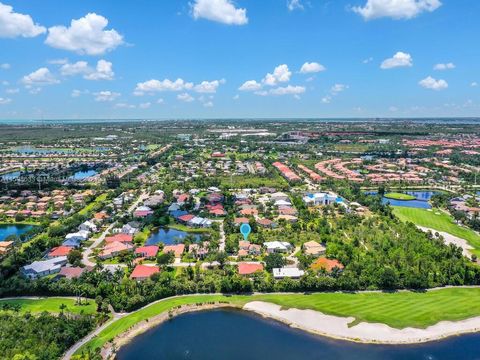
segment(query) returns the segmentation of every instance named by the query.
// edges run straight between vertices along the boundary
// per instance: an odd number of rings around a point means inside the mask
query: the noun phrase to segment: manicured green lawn
[[[433,209],[429,211],[425,209],[402,207],[393,207],[394,214],[402,221],[408,221],[420,226],[427,227],[438,231],[445,232],[466,240],[475,249],[471,251],[478,256],[480,255],[480,236],[471,229],[457,225],[454,221],[452,217],[438,209]]]
[[[391,192],[384,195],[385,198],[397,200],[412,200],[416,199],[416,197],[412,195],[402,193],[392,192]]]
[[[137,323],[169,310],[180,305],[200,303],[215,301],[225,301],[237,306],[241,306],[250,301],[264,301],[274,303],[286,308],[312,309],[331,315],[356,318],[353,324],[364,321],[368,322],[383,323],[396,328],[415,327],[424,328],[444,320],[456,321],[480,315],[480,288],[449,288],[436,291],[426,292],[367,293],[352,294],[348,293],[284,294],[273,294],[246,296],[199,295],[174,298],[165,300],[133,313],[115,322],[106,328],[97,336],[77,351],[77,355],[88,347],[94,349],[102,346]]]
[[[29,311],[33,313],[43,312],[44,311],[56,313],[60,313],[60,305],[64,304],[68,307],[64,311],[70,313],[79,314],[83,310],[84,313],[87,314],[95,313],[97,307],[94,300],[89,299],[87,305],[75,305],[75,299],[66,298],[48,297],[50,298],[32,299],[0,300],[0,310],[3,303],[7,303],[12,304],[19,304],[21,307],[19,311],[23,313]]]
[[[97,204],[102,202],[105,201],[108,195],[107,193],[102,193],[104,194],[99,195],[96,199],[91,202],[86,206],[78,212],[78,214],[83,215],[85,215],[93,209]]]
[[[177,230],[182,231],[189,233],[206,233],[210,232],[210,229],[206,228],[194,228],[186,226],[182,224],[172,224],[168,226],[169,228]]]

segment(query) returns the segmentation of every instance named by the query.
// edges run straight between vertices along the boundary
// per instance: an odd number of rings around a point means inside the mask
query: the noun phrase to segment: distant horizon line
[[[279,117],[229,117],[207,118],[197,118],[193,117],[185,118],[52,118],[44,119],[34,118],[12,119],[0,119],[0,124],[26,123],[59,122],[106,122],[110,121],[113,122],[117,121],[122,122],[130,121],[135,122],[152,122],[175,121],[262,121],[346,121],[350,121],[354,120],[359,121],[373,122],[380,121],[405,121],[438,120],[442,121],[455,120],[461,121],[462,120],[476,121],[480,120],[480,116],[471,117],[465,116],[450,116],[446,117],[430,116],[422,116],[420,117],[287,117],[283,118]]]

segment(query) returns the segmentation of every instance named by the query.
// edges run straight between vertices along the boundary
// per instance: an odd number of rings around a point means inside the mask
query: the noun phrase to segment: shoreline
[[[275,320],[294,328],[316,335],[338,340],[367,344],[390,345],[411,345],[442,340],[451,337],[480,331],[480,316],[458,321],[441,321],[424,329],[409,327],[402,329],[396,329],[384,324],[361,322],[350,327],[349,324],[355,321],[355,317],[342,317],[324,314],[314,310],[302,310],[293,308],[282,310],[281,306],[275,304],[259,301],[253,301],[244,305],[243,310],[255,313],[263,317]]]
[[[261,301],[251,301],[242,306],[237,306],[230,303],[218,302],[184,305],[174,309],[160,313],[151,318],[138,323],[103,346],[101,350],[101,355],[104,360],[113,356],[124,346],[128,345],[136,337],[182,314],[225,308],[240,310],[282,323],[287,326],[315,335],[337,340],[366,344],[389,345],[412,345],[442,340],[450,337],[480,332],[480,316],[458,321],[441,321],[424,329],[409,327],[402,329],[396,329],[384,324],[361,322],[352,326],[348,326],[356,319],[352,317],[342,317],[329,315],[313,310],[302,310],[294,308],[284,309],[279,305]]]
[[[212,310],[221,308],[242,309],[242,308],[229,303],[213,302],[211,303],[183,305],[178,307],[158,314],[153,317],[140,322],[131,327],[131,328],[115,337],[112,341],[105,344],[102,348],[100,353],[103,359],[115,358],[116,353],[124,346],[128,345],[136,337],[180,315],[195,312]]]

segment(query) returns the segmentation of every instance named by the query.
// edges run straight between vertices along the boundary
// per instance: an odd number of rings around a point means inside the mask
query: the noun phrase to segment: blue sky
[[[471,0],[164,0],[104,0],[100,1],[28,0],[0,0],[0,119],[53,118],[211,118],[234,117],[367,117],[480,116],[480,48],[478,44],[480,2]]]

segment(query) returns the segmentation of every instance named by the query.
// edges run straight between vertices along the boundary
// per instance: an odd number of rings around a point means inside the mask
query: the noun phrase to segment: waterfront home
[[[74,249],[71,247],[62,245],[62,246],[55,247],[51,249],[51,251],[47,254],[47,258],[52,259],[50,258],[62,257],[66,256]]]
[[[176,258],[181,258],[182,255],[185,249],[185,244],[178,244],[174,245],[165,245],[163,249],[163,253],[165,254],[169,252],[173,252]]]
[[[279,279],[288,278],[297,279],[304,275],[304,271],[299,269],[295,267],[284,267],[282,268],[273,268],[273,275],[275,279]]]
[[[56,257],[51,259],[40,261],[35,261],[29,265],[27,265],[21,268],[21,273],[26,277],[31,279],[35,279],[41,277],[56,273],[58,273],[62,267],[67,264],[67,259],[66,255],[61,257]]]
[[[153,259],[156,257],[159,250],[159,247],[155,245],[150,245],[146,246],[138,247],[135,251],[135,255],[138,256],[142,257],[146,259]]]
[[[133,251],[133,245],[126,243],[116,241],[114,242],[108,243],[99,254],[99,258],[104,259],[112,258],[113,257],[117,256],[122,253],[129,252]]]
[[[13,247],[14,242],[12,241],[0,241],[0,256],[5,254],[9,252]]]
[[[132,243],[133,241],[133,235],[129,234],[121,233],[105,237],[105,242],[108,243],[118,242],[125,243]]]
[[[131,279],[138,281],[142,281],[147,279],[151,277],[152,275],[160,272],[160,268],[156,266],[138,265],[137,265],[132,272],[130,276]]]
[[[150,207],[146,206],[140,206],[134,211],[133,216],[136,217],[144,218],[149,216],[153,214],[154,213],[152,209]]]
[[[259,263],[242,262],[238,262],[238,271],[239,275],[249,275],[253,274],[257,272],[260,272],[264,270],[263,264]]]
[[[324,254],[326,250],[326,247],[319,243],[315,241],[309,241],[307,242],[306,242],[302,245],[303,251],[305,255],[318,256]]]
[[[266,247],[266,252],[270,254],[271,253],[284,253],[288,252],[292,249],[292,245],[290,243],[286,242],[274,241],[270,241],[272,242],[265,242],[264,245],[265,249]]]

